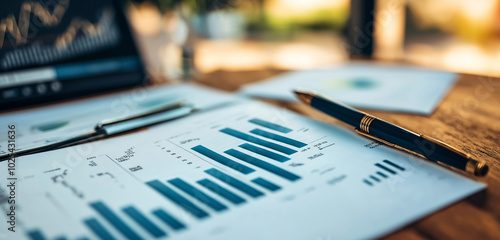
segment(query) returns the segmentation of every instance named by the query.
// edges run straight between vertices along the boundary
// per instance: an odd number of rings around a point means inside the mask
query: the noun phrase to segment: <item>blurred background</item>
[[[168,79],[181,79],[218,71],[249,71],[267,69],[291,70],[306,69],[344,62],[357,58],[393,62],[403,62],[451,71],[481,75],[500,76],[500,2],[495,0],[304,0],[155,0],[149,1],[131,0],[128,5],[128,15],[146,60],[148,71],[156,77]]]

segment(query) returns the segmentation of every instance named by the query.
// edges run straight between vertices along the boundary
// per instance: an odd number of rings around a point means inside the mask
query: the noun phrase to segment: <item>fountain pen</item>
[[[344,104],[317,94],[313,92],[309,92],[298,90],[293,91],[300,101],[317,109],[345,123],[354,127],[356,132],[362,135],[387,145],[410,153],[452,169],[463,171],[476,176],[482,177],[486,175],[488,171],[488,166],[483,162],[471,158],[469,154],[463,152],[439,140],[420,134],[411,131],[385,121],[355,109]]]

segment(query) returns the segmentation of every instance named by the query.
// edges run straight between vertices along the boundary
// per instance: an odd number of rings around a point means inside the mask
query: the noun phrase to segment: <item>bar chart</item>
[[[210,141],[203,141],[198,144],[187,144],[183,150],[193,153],[210,163],[199,169],[197,177],[185,176],[170,177],[160,174],[156,178],[144,182],[145,186],[161,196],[163,200],[185,213],[192,218],[201,221],[206,221],[215,217],[220,214],[224,214],[239,206],[249,204],[281,191],[292,184],[302,179],[300,175],[287,169],[286,164],[303,148],[309,145],[291,136],[293,129],[258,118],[245,119],[245,130],[238,130],[238,127],[222,127],[213,131],[213,135],[235,144],[225,149],[219,147]],[[191,225],[183,222],[181,215],[171,213],[168,208],[141,209],[132,202],[118,206],[112,207],[103,200],[88,203],[95,216],[86,216],[81,223],[99,239],[130,239],[169,238],[173,233],[189,230]],[[183,161],[188,166],[195,164],[190,156],[165,141],[157,145],[157,149],[161,151],[169,158]],[[41,230],[36,229],[28,236],[32,239],[46,239]],[[122,164],[135,159],[132,158],[114,157]],[[206,167],[214,164],[220,164],[221,167]],[[239,177],[234,174],[240,174],[249,177],[245,178]]]
[[[102,201],[89,203],[89,207],[94,210],[96,216],[87,217],[82,220],[82,224],[95,234],[98,238],[107,240],[118,239],[140,239],[163,238],[168,237],[170,232],[176,232],[186,230],[187,226],[164,209],[158,208],[150,210],[149,212],[143,211],[132,205],[127,205],[118,210],[113,210],[109,205]],[[50,239],[39,229],[33,229],[26,234],[31,239]],[[134,229],[141,229],[147,235],[141,235]],[[94,237],[82,236],[77,239],[92,239]],[[124,219],[127,218],[133,225],[128,224]],[[56,239],[69,239],[61,236]],[[160,225],[154,222],[160,222],[164,224]],[[112,228],[115,233],[110,232]]]
[[[196,181],[197,185],[192,184],[182,179],[178,178],[171,179],[164,182],[159,180],[155,180],[145,183],[150,187],[162,195],[168,200],[173,202],[181,208],[188,212],[194,217],[200,219],[210,218],[210,214],[199,206],[199,203],[210,209],[216,212],[221,212],[228,211],[232,206],[236,206],[248,202],[246,198],[253,199],[263,197],[267,194],[251,185],[252,183],[265,189],[271,192],[279,191],[281,187],[274,183],[261,177],[257,177],[249,182],[245,182],[235,178],[215,168],[204,170],[208,177],[218,180],[221,183],[217,183],[213,180],[205,178]],[[230,202],[232,205],[228,206],[213,198],[208,194],[215,194]],[[179,192],[182,192],[190,196],[197,201],[196,203],[180,195]]]
[[[189,180],[179,177],[168,179],[157,179],[146,182],[146,185],[180,208],[187,212],[193,217],[200,220],[206,220],[216,213],[224,213],[239,205],[247,203],[252,199],[260,199],[271,193],[281,190],[282,186],[262,176],[251,177],[249,181],[236,178],[226,171],[215,168],[203,169],[204,178]],[[203,145],[196,145],[189,149],[242,175],[256,174],[260,171],[264,171],[289,182],[293,182],[302,179],[299,175],[291,172],[279,166],[291,158],[275,152],[277,151],[290,155],[296,153],[298,149],[307,145],[297,140],[261,129],[253,129],[247,133],[229,128],[224,128],[218,132],[228,136],[247,141],[247,143],[237,145],[222,152],[218,152]],[[281,133],[289,133],[294,130],[254,117],[247,122]],[[242,152],[238,147],[261,156],[264,160],[258,158]],[[165,150],[168,154],[178,159],[183,158],[171,150]],[[165,215],[165,211],[155,213],[156,217]],[[167,215],[169,219],[179,222],[172,215]],[[129,239],[136,239],[133,234],[128,233]],[[225,204],[214,197],[215,196],[225,200]],[[155,228],[149,225],[150,232]],[[268,141],[264,138],[274,140],[275,142]],[[154,234],[160,235],[161,231]],[[182,224],[182,228],[188,227]],[[147,222],[142,219],[141,223]]]
[[[243,140],[246,142],[230,149],[224,150],[223,153],[218,153],[202,145],[198,145],[190,148],[196,152],[243,174],[249,174],[256,171],[253,167],[249,167],[227,157],[230,156],[241,161],[249,164],[255,167],[274,174],[290,181],[295,181],[301,178],[297,175],[277,166],[278,164],[286,162],[291,159],[288,155],[296,154],[300,148],[307,146],[307,144],[289,137],[257,128],[251,130],[247,133],[230,128],[222,128],[219,132],[237,139]],[[293,130],[286,127],[257,118],[252,118],[247,122],[276,131],[284,133],[291,133]],[[237,149],[238,148],[246,150],[261,156],[261,157],[276,163],[271,163],[245,153]],[[270,139],[274,142],[272,142],[265,139]]]
[[[398,175],[398,172],[402,172],[406,170],[405,168],[389,160],[385,159],[380,163],[375,163],[374,165],[378,170],[373,174],[369,175],[369,177],[364,179],[363,180],[364,183],[369,186],[373,186],[377,183],[381,183],[384,180],[388,179],[392,176]]]

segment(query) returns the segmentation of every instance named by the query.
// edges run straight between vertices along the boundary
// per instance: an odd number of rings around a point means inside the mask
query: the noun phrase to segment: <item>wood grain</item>
[[[488,77],[471,75],[461,75],[458,81],[434,112],[429,116],[400,113],[365,110],[366,112],[386,120],[423,134],[437,138],[469,153],[476,158],[486,161],[491,169],[486,178],[476,179],[489,185],[486,190],[432,214],[383,238],[388,239],[500,239],[500,79]],[[283,70],[268,69],[260,71],[230,72],[218,71],[195,78],[197,82],[227,91],[234,91],[245,84],[265,79],[284,72]],[[322,121],[340,125],[345,125],[332,118],[301,104],[265,100],[269,103]]]

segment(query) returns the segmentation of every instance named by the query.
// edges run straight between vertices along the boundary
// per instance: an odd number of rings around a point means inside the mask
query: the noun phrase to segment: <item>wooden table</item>
[[[435,137],[469,153],[476,158],[486,161],[491,169],[487,177],[476,180],[487,183],[488,189],[430,215],[388,235],[383,239],[500,239],[500,93],[500,79],[470,75],[461,75],[458,82],[437,108],[431,116],[424,116],[368,110],[364,111],[388,121],[427,135]],[[263,70],[261,71],[237,72],[227,72],[219,71],[204,75],[196,78],[199,83],[228,91],[234,91],[244,84],[261,80],[285,72],[280,70]],[[290,103],[271,101],[266,102],[279,106],[322,121],[343,125],[334,119],[299,103]]]

